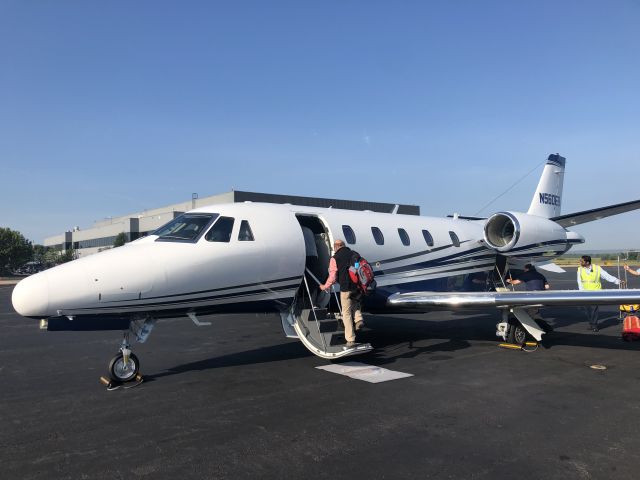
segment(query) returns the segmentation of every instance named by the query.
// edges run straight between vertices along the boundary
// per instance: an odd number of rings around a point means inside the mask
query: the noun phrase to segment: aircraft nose
[[[41,272],[28,277],[20,281],[14,288],[12,294],[12,303],[15,310],[21,315],[27,317],[42,317],[49,316],[47,312],[49,305],[49,287],[46,272]]]

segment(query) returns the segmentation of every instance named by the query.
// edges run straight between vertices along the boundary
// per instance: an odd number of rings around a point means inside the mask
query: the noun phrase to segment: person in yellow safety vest
[[[591,264],[591,256],[585,255],[580,258],[580,265],[577,271],[577,280],[579,290],[601,290],[602,286],[601,279],[621,286],[624,282],[608,273],[600,266]],[[599,306],[595,305],[589,305],[584,307],[586,312],[589,323],[589,330],[595,332],[599,332],[598,323]]]

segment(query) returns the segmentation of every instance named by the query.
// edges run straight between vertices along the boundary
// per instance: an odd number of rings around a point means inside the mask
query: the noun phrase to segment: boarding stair
[[[289,310],[281,314],[283,327],[288,337],[293,338],[298,338],[306,348],[319,357],[327,359],[335,359],[347,356],[362,354],[372,350],[372,346],[367,343],[358,343],[353,347],[347,349],[341,317],[341,311],[331,313],[327,307],[332,293],[340,310],[340,306],[336,292],[321,292],[316,288],[311,291],[309,282],[313,281],[317,285],[321,284],[316,277],[307,269],[302,287]]]

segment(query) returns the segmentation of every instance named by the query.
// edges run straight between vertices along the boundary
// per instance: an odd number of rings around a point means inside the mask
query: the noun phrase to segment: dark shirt
[[[337,279],[340,286],[340,291],[343,292],[356,290],[356,284],[351,281],[349,274],[349,269],[353,264],[353,258],[356,253],[347,247],[342,247],[333,256],[336,262],[338,271],[337,274]]]
[[[527,291],[542,290],[546,289],[544,285],[548,283],[545,277],[537,271],[529,270],[531,271],[524,272],[518,276],[517,280],[519,280],[525,284],[525,288]]]

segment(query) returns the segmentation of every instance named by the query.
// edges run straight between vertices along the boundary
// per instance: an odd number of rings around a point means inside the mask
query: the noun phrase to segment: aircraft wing
[[[613,289],[596,291],[578,290],[514,291],[500,292],[427,292],[396,293],[390,296],[387,301],[388,306],[421,310],[427,308],[464,309],[494,307],[499,308],[525,306],[571,306],[635,304],[640,303],[640,289]]]
[[[565,228],[601,219],[610,216],[638,209],[640,208],[640,200],[632,201],[600,208],[554,217],[550,219]]]

